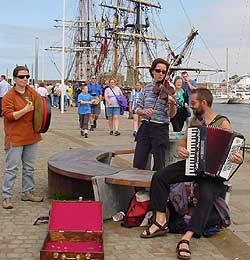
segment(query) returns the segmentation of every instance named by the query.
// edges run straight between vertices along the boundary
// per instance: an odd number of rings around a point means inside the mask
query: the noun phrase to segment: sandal
[[[167,235],[166,234],[169,232],[168,223],[167,221],[164,225],[159,224],[154,218],[148,227],[147,227],[145,231],[146,231],[146,234],[141,233],[140,237],[143,238],[151,238],[155,237]],[[150,232],[149,230],[150,228],[153,224],[157,226],[159,229],[158,228],[155,232],[151,233]]]
[[[189,247],[189,243],[190,244],[188,240],[182,239],[184,240],[180,240],[177,245],[176,248],[177,258],[183,260],[187,260],[191,259],[191,251],[187,249],[183,248],[180,248],[180,245],[183,244],[187,244]],[[189,255],[190,256],[185,256],[180,253],[188,253]]]

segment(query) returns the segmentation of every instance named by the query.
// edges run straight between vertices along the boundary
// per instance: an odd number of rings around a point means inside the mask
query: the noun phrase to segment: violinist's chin
[[[166,79],[164,79],[156,81],[156,84],[163,84],[165,80]]]

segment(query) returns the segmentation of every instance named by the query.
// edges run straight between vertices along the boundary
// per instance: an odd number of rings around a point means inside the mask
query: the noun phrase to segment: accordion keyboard
[[[186,175],[191,176],[195,176],[196,174],[196,166],[195,168],[196,160],[196,153],[197,141],[198,131],[200,131],[199,128],[188,128],[188,132],[187,137],[188,135],[187,145],[187,149],[189,153],[189,157],[186,160]]]

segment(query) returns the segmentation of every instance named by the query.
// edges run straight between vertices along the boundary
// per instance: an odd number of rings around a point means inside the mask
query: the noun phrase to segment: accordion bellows
[[[187,143],[187,148],[190,154],[189,158],[186,161],[186,175],[193,176],[206,174],[215,177],[219,177],[226,180],[229,180],[241,165],[231,162],[230,158],[233,153],[238,152],[242,153],[242,157],[244,154],[244,149],[245,140],[243,135],[229,130],[213,126],[201,126],[199,127],[192,127],[188,128]]]

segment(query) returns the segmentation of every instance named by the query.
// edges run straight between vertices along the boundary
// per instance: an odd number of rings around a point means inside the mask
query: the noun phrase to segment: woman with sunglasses
[[[145,170],[149,154],[153,153],[154,163],[153,170],[158,170],[164,168],[165,164],[165,155],[167,148],[169,145],[169,128],[170,118],[174,116],[176,112],[175,103],[175,99],[169,95],[165,95],[164,99],[162,94],[165,90],[163,84],[169,69],[169,63],[163,59],[157,57],[153,62],[149,71],[152,78],[152,82],[143,88],[142,93],[137,103],[137,107],[135,111],[141,118],[142,123],[138,131],[135,139],[136,141],[136,145],[133,163],[133,167]]]
[[[35,132],[33,128],[34,106],[35,98],[40,95],[36,91],[28,85],[28,80],[30,76],[28,68],[24,66],[17,66],[13,72],[13,78],[15,82],[14,86],[3,98],[3,102],[2,106],[4,119],[5,143],[6,160],[5,161],[5,170],[3,178],[2,186],[3,200],[2,205],[4,209],[9,209],[13,208],[12,200],[14,181],[18,172],[19,161],[22,160],[22,195],[21,200],[26,201],[40,202],[43,201],[43,197],[33,195],[34,183],[34,175],[36,155],[37,147],[37,143],[42,139],[40,134]]]

